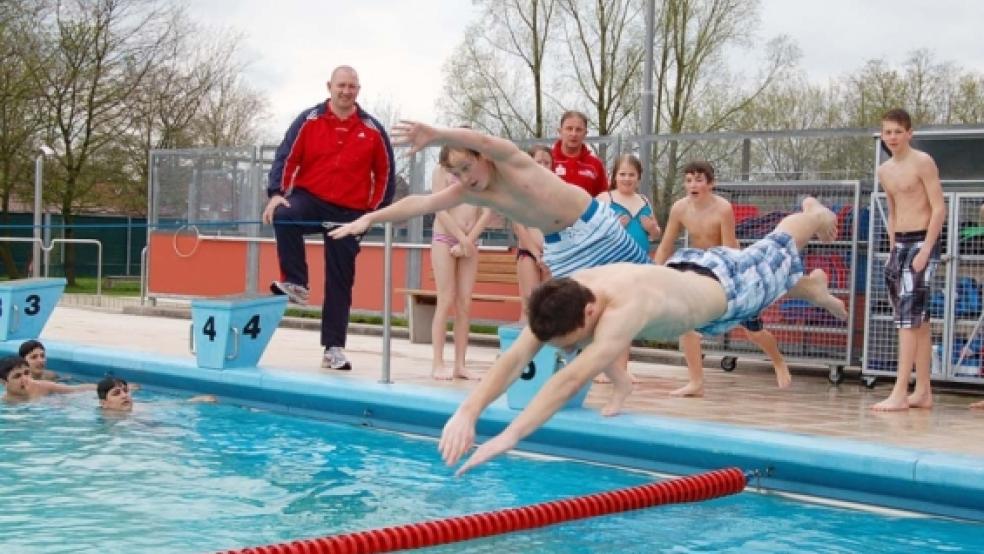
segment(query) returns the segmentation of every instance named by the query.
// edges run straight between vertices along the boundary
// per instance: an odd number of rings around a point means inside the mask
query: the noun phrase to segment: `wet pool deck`
[[[916,409],[892,413],[873,412],[870,407],[889,393],[889,383],[884,381],[871,391],[851,376],[839,386],[831,385],[821,373],[794,373],[793,385],[784,391],[777,388],[770,368],[755,364],[742,365],[731,374],[712,367],[707,368],[704,398],[670,398],[667,393],[687,382],[685,367],[632,361],[629,367],[640,380],[626,404],[625,411],[807,435],[816,435],[934,451],[984,457],[984,411],[967,410],[967,406],[982,397],[973,395],[937,392],[933,410]],[[55,310],[40,339],[166,355],[192,360],[188,347],[189,323],[187,319],[123,314],[117,309],[91,309],[61,305]],[[382,340],[377,336],[350,334],[346,351],[355,368],[350,372],[320,369],[321,350],[318,331],[282,327],[277,330],[259,365],[267,370],[331,375],[351,379],[380,380]],[[475,383],[467,381],[436,381],[430,378],[431,345],[410,343],[405,339],[392,339],[392,380],[396,383],[460,390],[463,396]],[[470,346],[468,368],[480,374],[490,365],[498,352],[494,347]],[[604,404],[611,386],[595,384],[588,397],[587,406],[597,408]],[[453,359],[450,340],[445,359]]]

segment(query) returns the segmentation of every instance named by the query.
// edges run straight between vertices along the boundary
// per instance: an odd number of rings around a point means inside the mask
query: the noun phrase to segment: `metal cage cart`
[[[978,155],[984,148],[984,129],[915,134],[913,146],[931,154],[939,167],[947,213],[940,239],[941,261],[934,277],[929,302],[929,311],[932,339],[931,377],[934,382],[956,382],[984,385],[984,314],[982,294],[984,283],[984,184],[984,163]],[[869,263],[869,289],[862,370],[862,377],[867,387],[874,387],[879,376],[895,377],[897,373],[898,335],[884,280],[884,268],[889,256],[886,228],[887,206],[884,192],[876,192],[871,199],[872,218]],[[876,139],[877,163],[881,163],[890,156]]]
[[[844,379],[844,368],[860,357],[852,352],[860,338],[854,333],[863,319],[858,311],[864,304],[863,296],[857,301],[859,293],[863,294],[866,244],[858,242],[858,236],[866,236],[868,215],[865,199],[869,193],[858,181],[808,181],[719,183],[714,191],[731,201],[735,214],[737,239],[743,248],[768,234],[784,216],[799,210],[802,199],[808,195],[816,197],[838,215],[838,239],[830,243],[813,242],[801,252],[806,272],[819,268],[826,272],[833,293],[844,300],[850,315],[847,321],[839,321],[825,311],[801,300],[781,298],[760,315],[764,328],[774,335],[784,356],[790,361],[826,365],[830,367],[829,379],[836,384]],[[722,336],[704,336],[702,345],[705,352],[722,354],[721,367],[728,372],[736,368],[737,356],[763,357],[762,351],[748,339],[743,328],[739,327]]]

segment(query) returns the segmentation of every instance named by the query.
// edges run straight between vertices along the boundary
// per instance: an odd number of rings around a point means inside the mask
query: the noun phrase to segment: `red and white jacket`
[[[324,201],[353,210],[370,211],[383,207],[391,202],[395,191],[395,175],[393,151],[382,124],[358,106],[356,112],[344,119],[340,119],[329,109],[328,100],[302,112],[291,125],[277,151],[269,173],[268,196],[285,195],[294,187],[302,188]]]
[[[576,156],[570,158],[564,154],[559,139],[552,148],[553,166],[554,173],[563,180],[569,183],[581,187],[593,197],[609,190],[609,182],[604,164],[586,145],[582,145],[580,153]]]

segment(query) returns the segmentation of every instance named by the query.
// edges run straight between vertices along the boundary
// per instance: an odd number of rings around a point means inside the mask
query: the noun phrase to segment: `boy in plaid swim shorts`
[[[528,312],[528,323],[510,349],[502,354],[444,427],[438,448],[448,466],[456,464],[474,444],[476,422],[484,409],[510,387],[545,342],[566,353],[581,351],[568,366],[553,374],[521,414],[501,433],[479,447],[456,473],[460,474],[510,449],[546,421],[587,382],[610,366],[636,337],[658,340],[668,340],[694,329],[718,334],[745,321],[782,295],[804,299],[844,320],[848,316],[843,302],[828,291],[826,274],[820,268],[803,277],[799,252],[814,235],[827,242],[837,238],[836,216],[814,198],[806,198],[802,204],[803,211],[785,217],[771,234],[743,251],[726,248],[699,251],[683,250],[665,266],[622,263],[582,270],[571,277],[550,279],[531,294]]]
[[[685,229],[687,233],[689,247],[705,250],[717,247],[740,248],[736,233],[735,218],[731,202],[714,193],[715,177],[713,165],[705,161],[695,161],[687,164],[683,170],[686,195],[674,203],[671,209],[665,232],[655,256],[655,263],[663,264],[671,257],[677,236]],[[776,339],[764,326],[756,311],[753,317],[740,323],[748,340],[755,344],[767,354],[774,367],[777,383],[780,388],[790,387],[792,378]],[[693,331],[681,335],[679,344],[687,365],[689,378],[687,384],[670,392],[670,396],[699,397],[704,395],[704,372],[700,333]]]

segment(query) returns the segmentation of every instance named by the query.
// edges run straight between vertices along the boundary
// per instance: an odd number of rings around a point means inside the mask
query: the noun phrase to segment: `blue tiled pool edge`
[[[967,519],[984,522],[984,458],[911,449],[821,437],[783,433],[718,424],[634,414],[604,419],[591,409],[564,410],[521,445],[524,450],[677,474],[685,474],[731,466],[768,471],[759,482],[765,488]],[[62,343],[46,342],[50,366],[93,380],[108,372],[143,385],[181,391],[214,394],[243,404],[381,428],[436,436],[463,396],[460,392],[401,384],[384,385],[374,382],[321,375],[308,376],[253,368],[216,370],[197,368],[191,360]],[[490,406],[479,423],[478,434],[488,436],[499,431],[517,414],[501,401]],[[20,341],[0,343],[0,353],[14,353]]]

